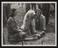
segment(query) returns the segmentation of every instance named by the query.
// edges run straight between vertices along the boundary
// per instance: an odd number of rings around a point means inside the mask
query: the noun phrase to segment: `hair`
[[[42,13],[40,9],[36,9],[35,12],[36,14],[37,12],[41,14]]]
[[[9,16],[13,17],[15,14],[16,9],[12,8],[14,9],[11,9]]]

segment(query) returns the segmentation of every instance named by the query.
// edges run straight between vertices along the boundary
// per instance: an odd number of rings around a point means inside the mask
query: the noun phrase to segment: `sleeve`
[[[17,30],[17,26],[15,21],[11,18],[8,20],[8,25],[12,30],[16,31]]]
[[[31,22],[32,28],[34,32],[36,32],[35,25],[35,20],[34,18]]]
[[[43,18],[43,30],[46,30],[46,19],[44,15]]]

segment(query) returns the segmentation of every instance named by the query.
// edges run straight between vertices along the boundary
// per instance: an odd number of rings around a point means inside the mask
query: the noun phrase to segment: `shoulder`
[[[26,13],[29,14],[35,14],[35,11],[34,10],[30,10]]]
[[[11,18],[10,16],[7,22],[9,22],[13,20],[12,16]]]
[[[45,17],[42,13],[41,16],[42,18],[46,18]]]

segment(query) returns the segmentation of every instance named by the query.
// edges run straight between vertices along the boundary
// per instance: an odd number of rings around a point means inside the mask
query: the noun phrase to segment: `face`
[[[37,10],[37,14],[36,12],[37,16],[39,16],[41,15],[41,11],[39,10]]]
[[[11,12],[13,18],[15,15],[15,11],[17,10],[13,9]]]

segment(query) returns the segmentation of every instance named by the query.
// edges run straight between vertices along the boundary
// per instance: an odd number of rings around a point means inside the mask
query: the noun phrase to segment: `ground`
[[[45,36],[37,40],[31,41],[24,41],[23,44],[26,45],[55,45],[55,34],[53,33],[47,33]]]
[[[36,40],[28,41],[23,41],[23,45],[55,45],[55,19],[54,21],[55,18],[51,16],[50,16],[49,20],[49,24],[47,26],[47,31],[45,35],[41,38]],[[20,27],[22,25],[22,21],[24,13],[23,15],[23,12],[21,16],[20,14],[22,13],[18,14],[16,18],[17,22],[19,21],[18,25],[19,24]],[[5,41],[3,41],[7,43],[7,39],[6,41],[7,38],[7,28],[5,26],[3,30],[4,34],[4,39]],[[22,45],[22,42],[17,43],[20,45]],[[18,10],[18,12],[19,12],[19,11]],[[19,20],[18,21],[18,19],[19,19]]]

